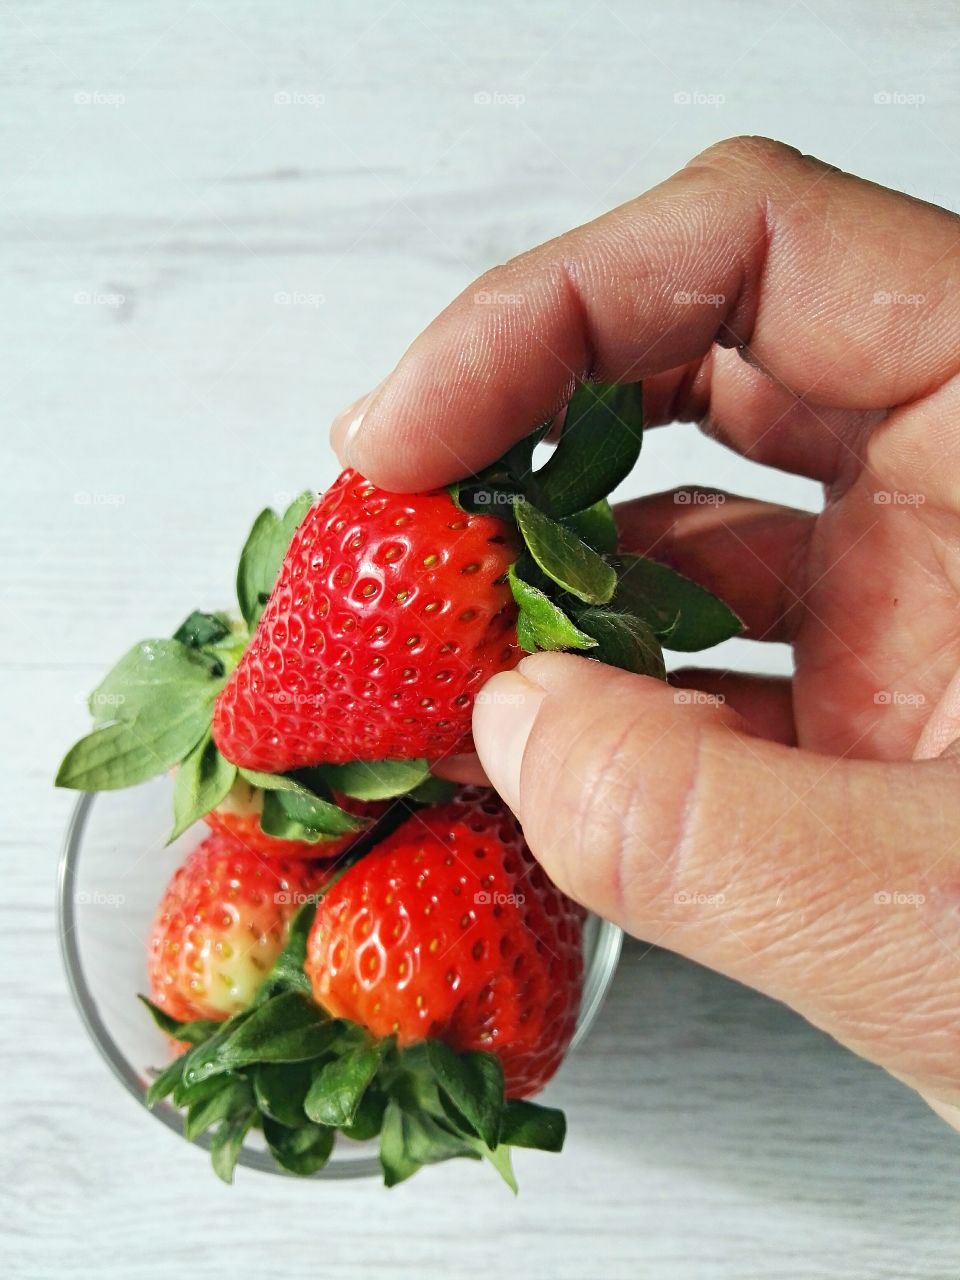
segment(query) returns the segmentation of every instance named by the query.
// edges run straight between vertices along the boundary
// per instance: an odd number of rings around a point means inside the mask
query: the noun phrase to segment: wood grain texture
[[[910,7],[824,0],[734,0],[730,3],[534,0],[522,6],[395,0],[371,3],[229,0],[8,0],[0,15],[0,254],[4,283],[0,338],[5,447],[0,693],[6,717],[0,938],[6,1062],[0,1100],[0,1269],[9,1277],[165,1277],[173,1272],[466,1278],[488,1268],[534,1280],[942,1278],[958,1274],[960,1143],[912,1096],[772,1003],[667,955],[631,945],[595,1034],[551,1090],[570,1115],[568,1153],[518,1159],[522,1190],[516,1202],[474,1166],[429,1171],[388,1196],[369,1184],[303,1185],[242,1171],[232,1191],[215,1182],[203,1158],[149,1118],[105,1072],[73,1013],[57,957],[52,905],[55,857],[71,801],[48,786],[61,751],[84,728],[83,693],[134,637],[169,630],[191,606],[230,599],[233,557],[254,511],[335,474],[324,436],[332,413],[381,377],[416,331],[480,270],[642,191],[721,135],[772,133],[839,165],[952,207],[958,202],[955,10],[937,0]],[[819,501],[810,483],[761,474],[684,427],[651,437],[642,486],[656,489],[694,479],[808,506]],[[730,664],[784,668],[784,652],[729,644]],[[914,108],[874,102],[885,91],[924,96]]]

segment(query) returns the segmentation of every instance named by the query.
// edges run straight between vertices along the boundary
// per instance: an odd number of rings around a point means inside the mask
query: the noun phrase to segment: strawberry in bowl
[[[147,1002],[161,1030],[191,1046],[159,1074],[147,1096],[151,1105],[168,1096],[187,1111],[187,1133],[195,1137],[216,1124],[211,1150],[215,1171],[229,1181],[244,1138],[258,1128],[277,1163],[288,1172],[309,1176],[322,1170],[339,1139],[377,1141],[384,1182],[392,1186],[429,1164],[455,1157],[486,1159],[515,1190],[509,1150],[518,1146],[558,1152],[566,1130],[563,1113],[528,1101],[554,1076],[571,1042],[583,987],[583,911],[554,887],[532,858],[515,818],[492,792],[465,787],[451,802],[419,809],[301,908],[272,970],[227,1021],[178,1018],[169,1003]]]
[[[213,833],[197,846],[177,869],[158,906],[148,944],[148,972],[151,1001],[175,1020],[223,1020],[248,1007],[286,944],[291,919],[318,889],[323,877],[315,867],[300,861],[288,863],[262,858],[227,833]]]

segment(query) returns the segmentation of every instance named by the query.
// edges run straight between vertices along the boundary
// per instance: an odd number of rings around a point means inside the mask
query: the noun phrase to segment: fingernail
[[[374,393],[370,392],[357,399],[335,418],[330,429],[331,445],[344,466],[352,466],[351,447],[359,431],[366,408]]]
[[[516,670],[494,676],[476,696],[473,714],[473,731],[476,748],[485,771],[493,786],[513,811],[520,815],[522,763],[529,738],[546,694],[544,689],[528,680]]]

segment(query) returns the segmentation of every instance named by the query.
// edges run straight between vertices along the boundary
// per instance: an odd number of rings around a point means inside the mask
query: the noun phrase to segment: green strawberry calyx
[[[632,672],[665,678],[663,647],[688,652],[710,647],[739,633],[741,622],[722,601],[689,579],[649,558],[618,553],[617,531],[608,495],[630,474],[640,455],[643,436],[642,385],[580,382],[567,406],[557,447],[542,467],[533,470],[534,449],[547,434],[549,423],[534,431],[483,472],[450,487],[452,499],[466,512],[493,514],[516,525],[522,544],[520,555],[509,571],[509,584],[518,609],[517,639],[524,651],[571,650]]]
[[[425,1165],[457,1157],[488,1160],[515,1193],[517,1186],[509,1159],[513,1146],[559,1152],[565,1137],[564,1113],[530,1102],[505,1098],[502,1067],[494,1055],[482,1052],[458,1053],[436,1038],[401,1048],[393,1037],[377,1039],[355,1022],[330,1017],[314,1000],[302,965],[317,904],[308,902],[293,920],[287,944],[250,1007],[222,1023],[206,1020],[178,1022],[141,996],[160,1030],[190,1047],[156,1075],[145,1096],[150,1107],[167,1098],[185,1113],[184,1134],[191,1141],[213,1129],[209,1144],[214,1171],[229,1183],[249,1130],[260,1129],[270,1153],[281,1168],[300,1177],[315,1174],[328,1162],[337,1136],[358,1141],[379,1140],[379,1157],[387,1187],[406,1180]]]

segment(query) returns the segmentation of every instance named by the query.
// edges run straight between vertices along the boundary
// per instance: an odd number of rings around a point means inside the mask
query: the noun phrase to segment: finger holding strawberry
[[[616,555],[616,532],[606,495],[633,469],[643,437],[640,386],[579,386],[567,409],[559,445],[544,467],[533,471],[533,451],[545,432],[537,430],[481,475],[447,489],[418,494],[389,494],[350,469],[308,510],[289,547],[253,638],[215,703],[212,735],[224,757],[248,768],[278,772],[313,766],[423,758],[431,762],[472,749],[470,723],[474,698],[486,680],[538,649],[571,649],[636,672],[664,676],[661,642],[690,650],[734,635],[740,624],[725,606],[696,585],[641,557]]]
[[[631,671],[664,676],[662,643],[679,650],[699,649],[735,634],[740,623],[719,599],[651,559],[618,554],[612,513],[606,495],[630,472],[643,441],[640,385],[581,384],[568,404],[558,446],[543,467],[533,470],[534,451],[545,429],[535,431],[480,475],[446,489],[411,495],[388,494],[349,470],[318,500],[306,492],[280,516],[268,510],[259,515],[244,546],[236,578],[240,617],[194,611],[170,638],[148,639],[127,653],[90,697],[95,730],[67,752],[57,784],[89,791],[131,786],[175,767],[173,838],[209,813],[215,826],[245,831],[267,855],[290,856],[284,845],[314,845],[317,856],[336,857],[371,824],[366,805],[418,792],[436,761],[471,749],[472,703],[487,678],[515,666],[525,651],[569,649]],[[232,801],[238,781],[258,789],[256,821],[240,820]]]

